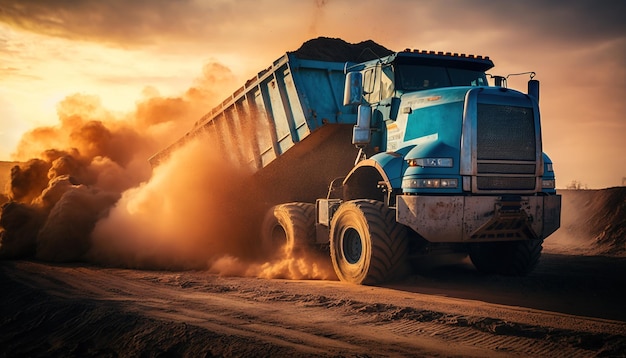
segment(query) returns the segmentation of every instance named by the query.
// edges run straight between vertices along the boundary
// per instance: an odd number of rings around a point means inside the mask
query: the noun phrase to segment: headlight
[[[542,188],[545,189],[554,189],[555,187],[555,181],[554,179],[550,179],[546,180],[547,179],[543,179],[542,182]]]
[[[407,161],[409,166],[430,167],[453,167],[453,162],[452,158],[418,158],[416,159],[408,159]]]
[[[546,169],[548,172],[552,172],[554,171],[553,168],[553,164],[551,163],[547,163],[546,165]]]
[[[419,188],[456,188],[458,185],[458,179],[437,179],[403,179],[402,186],[404,188],[410,189]]]

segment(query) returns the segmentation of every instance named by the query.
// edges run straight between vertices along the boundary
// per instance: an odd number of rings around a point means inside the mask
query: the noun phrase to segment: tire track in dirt
[[[499,352],[508,352],[533,357],[570,357],[591,356],[595,353],[589,350],[572,347],[556,342],[542,340],[522,337],[515,335],[496,335],[475,330],[468,330],[467,328],[451,326],[439,323],[424,323],[411,320],[406,320],[402,322],[393,322],[387,326],[394,333],[407,336],[422,335],[435,336],[443,339],[451,344],[463,344],[472,346],[476,346]]]
[[[340,310],[353,317],[358,317],[353,323],[373,325],[385,328],[394,333],[409,336],[419,335],[433,337],[437,336],[442,337],[448,342],[488,348],[495,351],[514,352],[525,355],[538,356],[590,356],[600,352],[611,355],[626,351],[625,325],[612,321],[588,319],[580,317],[569,317],[585,325],[603,327],[593,332],[509,321],[497,318],[456,314],[442,311],[426,310],[380,303],[368,303],[347,299],[338,299],[327,296],[289,293],[284,290],[233,290],[238,293],[255,300],[265,302],[291,302],[307,307],[317,307],[329,310]],[[550,312],[539,313],[539,318],[535,318],[534,322],[540,322],[542,317],[553,316]],[[553,314],[562,319],[568,319],[565,315]],[[404,330],[398,330],[398,325],[405,325]],[[552,317],[545,321],[554,321]],[[520,310],[513,307],[514,312]],[[606,327],[617,328],[613,330]]]
[[[594,356],[598,354],[611,356],[626,354],[626,335],[609,332],[600,333],[557,328],[546,326],[517,323],[496,318],[453,314],[440,311],[427,310],[377,303],[373,304],[350,300],[334,300],[324,296],[310,297],[280,294],[270,300],[290,302],[316,302],[314,305],[328,309],[340,309],[359,316],[362,324],[367,324],[385,328],[391,332],[408,337],[423,336],[440,338],[449,343],[484,348],[497,352],[506,352],[530,356],[570,357],[577,356]],[[263,300],[269,299],[265,294]],[[364,317],[369,315],[370,319]]]

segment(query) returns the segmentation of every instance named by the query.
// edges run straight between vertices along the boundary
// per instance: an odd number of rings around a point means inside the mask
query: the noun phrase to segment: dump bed
[[[327,186],[332,179],[346,174],[353,164],[357,153],[351,142],[351,130],[356,120],[355,108],[343,106],[344,74],[345,62],[329,62],[298,58],[294,53],[286,53],[270,66],[248,81],[228,98],[199,120],[183,138],[149,159],[154,167],[172,151],[190,139],[202,135],[204,140],[210,141],[232,162],[251,167],[265,187],[279,185],[282,200],[309,200],[326,195]]]

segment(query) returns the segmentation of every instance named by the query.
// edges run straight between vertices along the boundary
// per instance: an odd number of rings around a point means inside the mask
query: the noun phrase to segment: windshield
[[[399,65],[396,70],[397,79],[396,84],[396,89],[408,91],[415,91],[442,87],[465,86],[484,86],[488,85],[484,72],[456,68],[418,65]]]

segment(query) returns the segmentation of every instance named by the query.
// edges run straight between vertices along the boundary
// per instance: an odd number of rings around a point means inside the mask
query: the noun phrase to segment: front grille
[[[524,160],[535,161],[535,156],[536,145],[535,138],[535,132],[532,108],[500,105],[484,104],[479,103],[478,108],[477,139],[477,160]]]
[[[504,163],[478,163],[478,172],[485,174],[534,174],[536,167],[534,161],[532,164]]]
[[[477,159],[477,189],[482,190],[534,190],[536,183],[535,177],[536,159],[536,140],[534,116],[532,108],[506,105],[499,105],[479,103],[477,115],[477,142],[476,147]]]
[[[478,176],[477,179],[477,186],[479,190],[534,190],[536,182],[534,177],[513,177],[491,176]]]

